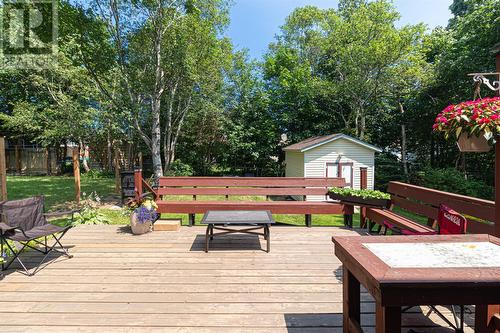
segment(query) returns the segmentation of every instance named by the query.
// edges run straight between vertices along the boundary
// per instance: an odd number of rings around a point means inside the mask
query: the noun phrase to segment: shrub
[[[83,177],[90,179],[100,179],[113,178],[114,176],[114,174],[113,173],[108,171],[104,171],[93,169],[92,169],[87,172],[83,173],[82,176]]]
[[[101,203],[100,197],[94,192],[89,195],[90,196],[85,197],[85,194],[83,194],[85,198],[81,204],[82,206],[81,210],[75,214],[74,219],[74,224],[83,224],[92,225],[105,224],[109,224],[109,220],[99,211],[99,207]]]
[[[193,173],[193,168],[188,164],[184,163],[180,160],[175,160],[175,161],[171,163],[169,168],[167,172],[166,173],[167,176],[192,176],[194,172]]]
[[[471,177],[465,178],[463,173],[453,168],[439,169],[427,168],[413,176],[411,182],[418,185],[443,191],[479,198],[493,200],[494,191],[493,187],[488,185],[482,181]]]

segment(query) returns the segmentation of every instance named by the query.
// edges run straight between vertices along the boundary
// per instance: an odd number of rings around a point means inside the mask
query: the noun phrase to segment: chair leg
[[[7,270],[16,259],[22,267],[26,275],[31,276],[35,274],[39,270],[41,266],[52,251],[54,251],[63,254],[69,258],[73,257],[63,246],[60,241],[69,229],[67,229],[60,234],[59,237],[56,235],[52,235],[54,238],[54,244],[51,246],[46,245],[47,249],[44,251],[39,251],[46,254],[44,256],[36,267],[30,271],[24,264],[20,258],[21,253],[23,253],[26,248],[29,247],[28,243],[18,242],[23,245],[19,251],[15,251],[6,241],[5,243],[14,256],[6,265],[2,264],[2,270]],[[55,247],[59,246],[60,250]],[[38,242],[39,245],[42,242]]]
[[[445,316],[433,305],[430,305],[431,309],[442,319],[451,327],[455,329],[455,332],[460,333],[464,332],[463,331],[463,327],[461,328],[457,326],[456,326]],[[454,315],[454,320],[457,322],[456,314],[453,305],[452,308],[452,312]]]
[[[61,243],[60,241],[67,231],[66,229],[58,238],[54,235],[55,243],[54,245],[49,252],[53,250],[57,252],[62,253],[68,257],[69,259],[73,258],[73,254],[72,256]],[[58,244],[62,251],[62,252],[55,248],[55,245]]]
[[[32,275],[19,257],[22,252],[26,249],[27,245],[27,243],[18,242],[23,246],[20,250],[16,251],[12,248],[8,242],[6,240],[5,244],[10,251],[11,253],[12,251],[13,256],[6,264],[2,264],[2,270],[6,270],[10,267],[13,262],[17,260],[24,270],[25,274],[29,276]]]
[[[464,325],[464,305],[460,305],[459,307],[460,311],[460,315],[457,314],[456,310],[454,305],[451,305],[452,314],[453,314],[455,322],[455,329],[456,333],[463,333]]]
[[[68,229],[64,231],[57,237],[56,235],[52,235],[54,238],[54,244],[50,247],[48,248],[47,252],[35,269],[32,270],[31,274],[29,274],[30,276],[35,274],[39,269],[49,255],[52,251],[57,252],[63,254],[70,259],[74,256],[70,254],[69,253],[64,247],[61,243],[60,240],[66,233],[69,229]],[[60,250],[55,247],[59,246]]]

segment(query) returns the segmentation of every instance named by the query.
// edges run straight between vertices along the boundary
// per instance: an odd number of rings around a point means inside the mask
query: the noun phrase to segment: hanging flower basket
[[[489,152],[492,147],[487,140],[482,132],[479,136],[474,135],[470,135],[466,133],[461,133],[457,141],[457,144],[461,152]]]
[[[458,140],[457,143],[461,152],[486,152],[490,150],[495,138],[500,134],[500,97],[487,98],[463,102],[456,105],[450,105],[441,112],[436,119],[433,128],[436,131],[443,132],[448,139],[450,135],[455,135]]]

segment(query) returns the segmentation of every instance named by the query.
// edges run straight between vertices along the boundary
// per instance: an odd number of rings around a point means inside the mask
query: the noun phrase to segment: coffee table
[[[214,237],[227,234],[238,233],[252,234],[265,237],[264,238],[267,242],[267,252],[270,253],[270,225],[274,224],[275,222],[270,211],[207,211],[203,217],[201,223],[207,225],[205,243],[205,252],[208,252],[209,248],[209,243]],[[213,230],[220,230],[221,232],[215,234]],[[262,228],[264,232],[256,232]],[[235,227],[244,227],[242,228],[233,228]]]

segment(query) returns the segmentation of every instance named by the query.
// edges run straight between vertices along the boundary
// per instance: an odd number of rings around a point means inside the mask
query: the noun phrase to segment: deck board
[[[342,332],[342,270],[340,262],[333,254],[332,235],[358,235],[356,231],[334,228],[272,227],[271,254],[258,249],[264,243],[249,235],[232,235],[215,239],[213,252],[203,253],[204,228],[200,227],[182,228],[180,232],[159,232],[138,236],[129,235],[126,228],[118,226],[81,226],[70,231],[65,238],[65,244],[75,256],[71,259],[57,258],[34,276],[27,277],[17,272],[9,271],[0,283],[0,318],[8,318],[2,326],[2,332],[194,332],[205,333],[248,332],[304,333]],[[414,308],[403,316],[404,333],[411,327],[420,332],[451,332],[435,314],[427,314],[427,309]],[[366,332],[374,332],[374,304],[370,294],[362,292],[362,324]],[[37,255],[31,252],[24,258],[32,265],[36,263]],[[466,323],[473,326],[473,313],[467,313]],[[473,332],[472,327],[467,327],[465,332]],[[448,309],[443,309],[445,314],[450,315]]]

